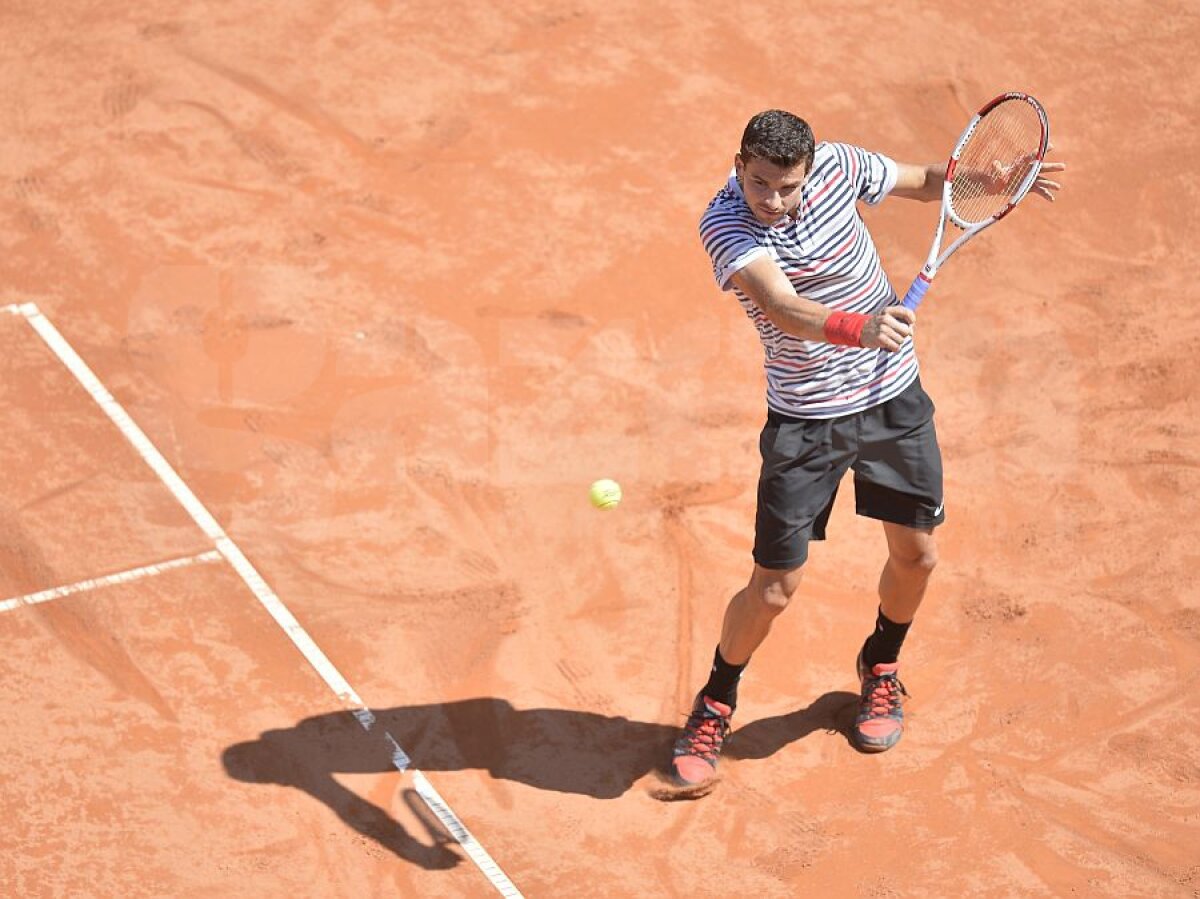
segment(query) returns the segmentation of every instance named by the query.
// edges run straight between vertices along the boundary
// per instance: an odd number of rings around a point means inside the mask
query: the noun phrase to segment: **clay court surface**
[[[383,734],[391,734],[517,889],[528,896],[1200,896],[1200,566],[1196,252],[1200,15],[1193,4],[845,3],[807,11],[795,4],[350,2],[109,4],[7,0],[0,12],[0,304],[37,304],[378,718],[366,731],[214,543],[19,310],[0,313],[0,600],[102,579],[67,595],[0,611],[1,894],[8,896],[489,896],[493,883],[419,798],[414,773],[397,769]],[[885,756],[858,755],[846,738],[856,696],[853,656],[873,619],[883,534],[843,494],[798,598],[748,669],[722,784],[697,803],[652,799],[672,738],[706,672],[726,600],[748,577],[763,398],[760,344],[735,301],[714,287],[695,221],[725,177],[746,118],[773,105],[804,114],[818,133],[921,163],[944,157],[973,108],[1008,88],[1031,91],[1046,104],[1067,188],[1054,206],[1037,200],[956,256],[920,311],[918,346],[946,460],[948,524],[940,531],[942,562],[904,654],[909,723],[904,742]],[[865,212],[894,285],[902,291],[924,260],[937,208],[893,200]],[[614,513],[591,509],[586,486],[599,476],[619,479],[627,498]]]

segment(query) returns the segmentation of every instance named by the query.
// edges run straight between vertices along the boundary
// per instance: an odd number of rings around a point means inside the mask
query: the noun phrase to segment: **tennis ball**
[[[591,485],[589,493],[591,504],[600,510],[614,509],[620,502],[622,498],[622,491],[620,486],[616,481],[609,479],[601,479],[596,481]]]

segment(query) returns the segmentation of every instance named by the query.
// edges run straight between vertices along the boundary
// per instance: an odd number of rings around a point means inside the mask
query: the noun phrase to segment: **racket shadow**
[[[658,768],[678,732],[675,727],[582,711],[544,708],[518,709],[502,698],[480,698],[455,702],[374,710],[376,722],[368,734],[350,712],[338,711],[302,720],[296,726],[265,731],[258,738],[226,747],[221,758],[226,773],[238,782],[292,786],[327,806],[348,826],[403,859],[429,869],[450,868],[461,861],[454,842],[411,789],[402,790],[390,803],[402,802],[420,823],[421,835],[410,834],[391,813],[343,786],[334,775],[395,772],[383,730],[392,735],[413,761],[415,767],[425,772],[482,770],[494,778],[526,784],[538,789],[616,800],[641,777]]]

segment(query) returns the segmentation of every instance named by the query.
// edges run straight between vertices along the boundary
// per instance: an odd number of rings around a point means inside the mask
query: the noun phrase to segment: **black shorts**
[[[853,468],[857,515],[921,529],[936,527],[944,522],[942,461],[933,421],[934,406],[918,380],[887,402],[855,414],[833,419],[798,419],[770,411],[759,440],[762,465],[758,488],[754,561],[765,569],[792,569],[807,562],[809,540],[823,540],[838,486],[847,470]]]

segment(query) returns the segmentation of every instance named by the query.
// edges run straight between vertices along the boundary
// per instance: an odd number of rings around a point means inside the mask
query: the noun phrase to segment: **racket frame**
[[[940,213],[931,247],[925,263],[901,303],[908,308],[916,310],[940,267],[966,242],[1007,215],[1030,191],[1037,179],[1049,145],[1049,126],[1045,110],[1035,98],[1022,92],[1010,91],[999,95],[987,103],[972,118],[959,137],[949,158],[944,179]],[[970,222],[963,219],[955,212],[952,202],[952,184],[953,176],[962,152],[982,119],[997,106],[1006,101],[1024,101],[1033,108],[1041,123],[1041,140],[1032,166],[1005,207],[995,214],[980,222]],[[964,231],[939,257],[947,219]]]

